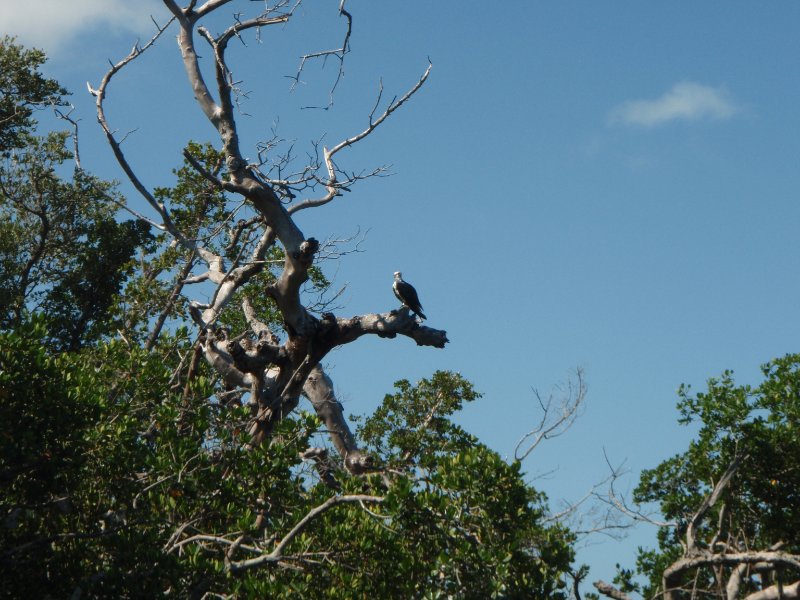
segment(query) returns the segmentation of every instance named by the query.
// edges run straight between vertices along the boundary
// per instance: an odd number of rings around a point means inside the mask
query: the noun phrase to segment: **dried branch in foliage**
[[[697,422],[701,429],[687,451],[663,462],[655,469],[644,471],[633,499],[637,505],[656,502],[663,519],[656,521],[624,500],[612,487],[619,473],[614,471],[606,501],[634,520],[651,522],[659,527],[658,550],[640,550],[638,573],[649,580],[643,585],[633,580],[631,571],[621,571],[617,579],[625,592],[637,590],[646,598],[657,597],[672,600],[708,598],[754,600],[772,598],[797,598],[800,585],[800,516],[797,491],[800,487],[800,445],[795,430],[800,410],[800,355],[789,355],[762,366],[764,381],[757,387],[735,385],[731,372],[708,382],[708,391],[692,396],[686,386],[679,390],[681,423]],[[600,581],[594,585],[599,592],[611,598],[621,598],[622,591]]]
[[[242,95],[228,65],[228,45],[274,32],[299,14],[297,2],[190,1],[184,6],[165,0],[173,18],[107,72],[93,93],[101,127],[121,167],[145,202],[122,198],[113,186],[77,169],[71,182],[50,167],[70,158],[67,133],[29,138],[32,119],[4,123],[19,130],[21,146],[0,148],[11,160],[0,163],[0,208],[4,215],[0,260],[1,297],[10,300],[0,319],[0,564],[3,592],[13,597],[364,598],[460,597],[532,597],[567,600],[573,536],[560,520],[550,516],[545,497],[526,482],[519,461],[509,463],[453,422],[452,415],[480,395],[459,374],[439,371],[415,384],[400,380],[372,415],[360,417],[356,438],[321,361],[329,352],[369,334],[388,339],[407,336],[419,346],[445,347],[446,332],[424,325],[404,308],[344,317],[333,313],[334,295],[319,263],[356,251],[324,231],[316,238],[301,231],[294,215],[299,211],[329,205],[361,179],[382,175],[384,168],[361,173],[341,168],[347,150],[367,138],[426,84],[430,65],[409,91],[383,104],[382,89],[366,126],[327,149],[316,141],[305,165],[295,169],[291,152],[280,155],[274,139],[257,145],[258,164],[245,164],[234,111]],[[110,122],[106,106],[112,81],[133,62],[143,62],[166,32],[177,32],[183,65],[199,107],[216,132],[216,144],[188,142],[172,187],[152,187]],[[341,0],[338,13],[345,30],[339,49],[306,54],[300,66],[315,58],[337,60],[336,89],[350,45],[353,18]],[[16,75],[34,80],[39,55],[28,55],[28,66]],[[125,209],[135,219],[118,224],[117,208]],[[21,102],[39,102],[52,83]],[[77,136],[77,121],[64,111],[63,119]],[[231,10],[230,26],[218,29],[225,10]],[[295,410],[304,396],[314,412]],[[0,42],[0,64],[9,53]],[[211,86],[202,77],[213,71]]]
[[[522,436],[515,447],[514,457],[517,462],[525,461],[544,441],[554,439],[566,433],[580,415],[585,405],[587,389],[583,370],[579,368],[566,382],[558,385],[552,390],[545,400],[538,391],[534,389],[534,395],[541,415],[535,427]],[[613,475],[588,487],[580,498],[556,501],[552,514],[547,517],[548,522],[559,523],[568,526],[578,540],[588,540],[593,536],[602,535],[617,539],[623,537],[626,531],[632,527],[630,520],[621,517],[618,511],[607,503],[601,491],[613,481]],[[573,575],[576,587],[585,574],[577,573]]]

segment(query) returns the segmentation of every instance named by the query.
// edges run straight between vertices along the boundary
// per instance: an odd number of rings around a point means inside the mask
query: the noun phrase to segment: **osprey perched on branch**
[[[424,320],[426,317],[422,311],[422,307],[419,300],[418,295],[414,287],[402,279],[402,273],[398,271],[394,273],[394,278],[393,289],[394,293],[401,303],[419,317]]]

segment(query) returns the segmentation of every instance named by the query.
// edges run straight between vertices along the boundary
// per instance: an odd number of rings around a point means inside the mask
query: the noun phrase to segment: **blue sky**
[[[348,283],[341,315],[392,309],[391,274],[398,269],[417,287],[431,326],[447,329],[451,342],[445,351],[418,348],[409,340],[362,340],[329,355],[328,366],[346,410],[357,415],[372,410],[397,378],[419,379],[437,369],[455,369],[474,381],[485,397],[462,413],[462,423],[505,456],[538,418],[533,388],[545,394],[578,367],[584,368],[589,390],[585,411],[569,433],[540,447],[525,463],[532,480],[555,501],[576,499],[608,473],[603,453],[632,471],[627,486],[634,487],[638,472],[685,448],[691,432],[676,425],[675,390],[682,381],[701,388],[705,379],[731,367],[741,382],[758,381],[758,364],[797,349],[800,122],[800,36],[800,4],[793,2],[531,2],[416,1],[389,3],[350,0],[355,27],[344,76],[331,111],[298,110],[300,106],[325,103],[334,68],[309,67],[298,91],[287,93],[301,53],[335,47],[342,35],[335,2],[308,2],[296,22],[233,54],[235,74],[251,93],[239,125],[246,152],[274,126],[301,151],[322,134],[332,143],[363,129],[382,78],[386,96],[402,93],[416,81],[431,57],[434,66],[430,81],[415,99],[340,163],[356,170],[390,163],[394,176],[367,182],[328,206],[298,216],[304,234],[322,239],[369,231],[360,252],[329,267],[338,284]],[[137,37],[148,39],[150,13],[165,21],[159,2],[54,1],[4,5],[0,28],[50,51],[48,71],[71,89],[81,126],[83,165],[106,178],[123,178],[99,133],[85,82],[99,83],[108,61],[125,55]],[[213,140],[213,131],[193,104],[171,34],[155,50],[118,76],[106,105],[113,126],[132,133],[125,149],[148,185],[167,185],[186,139]],[[632,565],[636,545],[654,544],[654,530],[641,526],[624,541],[595,539],[578,557],[593,566],[591,579],[612,577],[614,562]]]

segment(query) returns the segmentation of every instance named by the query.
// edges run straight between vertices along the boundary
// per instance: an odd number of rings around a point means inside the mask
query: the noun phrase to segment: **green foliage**
[[[424,378],[416,387],[406,380],[396,382],[397,393],[385,397],[383,403],[358,431],[359,437],[391,467],[406,467],[410,465],[426,467],[439,455],[451,453],[456,450],[474,445],[478,441],[450,421],[447,417],[462,408],[464,402],[472,402],[480,397],[470,382],[460,376],[446,372],[438,372],[429,380]]]
[[[3,396],[0,406],[0,497],[4,518],[0,532],[0,561],[4,573],[2,594],[12,597],[68,597],[79,589],[94,595],[111,595],[137,589],[145,593],[163,589],[162,571],[167,571],[170,559],[157,552],[158,527],[144,525],[149,520],[156,526],[155,516],[134,511],[136,495],[141,491],[138,475],[145,471],[151,452],[141,432],[147,428],[147,413],[141,410],[156,403],[159,389],[165,389],[165,367],[142,355],[134,363],[122,344],[106,345],[83,355],[54,353],[45,345],[46,327],[42,319],[20,323],[15,332],[0,333],[0,386]]]
[[[45,78],[39,71],[39,67],[45,62],[45,56],[42,51],[35,49],[27,49],[15,43],[14,38],[7,36],[0,37],[0,154],[5,155],[9,150],[26,145],[26,133],[32,129],[36,123],[32,117],[34,110],[50,105],[64,105],[63,97],[67,92],[54,80]]]
[[[175,186],[167,188],[156,188],[154,195],[158,201],[168,203],[173,221],[177,227],[189,238],[202,239],[214,238],[220,231],[220,226],[229,220],[228,201],[224,193],[205,178],[201,176],[188,160],[184,158],[184,163],[180,168],[173,170],[176,180]],[[186,150],[198,164],[211,173],[217,174],[224,164],[224,155],[210,145],[191,142],[187,145]],[[211,251],[219,252],[221,248],[210,246]]]
[[[359,430],[365,449],[378,465],[373,473],[356,476],[330,460],[336,485],[330,488],[301,454],[326,434],[316,416],[298,412],[279,421],[267,445],[249,447],[253,414],[246,391],[227,389],[200,355],[196,333],[186,318],[185,279],[192,274],[197,255],[161,235],[153,237],[143,222],[117,220],[114,186],[78,169],[67,176],[67,133],[33,136],[33,108],[58,101],[63,90],[37,73],[44,55],[18,47],[5,37],[0,46],[0,141],[0,449],[0,597],[202,597],[206,594],[236,597],[303,598],[566,598],[563,581],[572,561],[571,532],[546,518],[546,498],[526,483],[518,463],[509,464],[452,421],[453,414],[480,396],[462,376],[441,371],[415,385],[403,380]],[[176,172],[175,186],[156,190],[156,199],[168,203],[175,227],[225,259],[226,268],[250,262],[264,226],[260,216],[244,205],[238,206],[190,165],[192,161],[218,176],[223,156],[209,145],[188,144],[190,157]],[[283,320],[264,290],[284,261],[282,250],[272,249],[251,264],[250,279],[219,317],[218,324],[238,334],[249,329],[238,306],[246,295],[262,320],[278,330]],[[334,496],[379,496],[381,502],[343,502],[317,515],[292,539],[289,532]],[[271,552],[282,539],[288,542],[281,558],[233,575],[232,563]],[[322,271],[314,267],[305,293],[322,293],[329,284]]]
[[[624,568],[617,564],[616,565],[617,572],[613,580],[619,590],[625,593],[637,592],[641,593],[641,585],[634,581],[635,573],[633,570]],[[642,553],[642,549],[640,548],[640,554]]]
[[[509,464],[448,418],[464,404],[480,397],[469,382],[454,373],[439,372],[413,386],[407,380],[396,383],[397,393],[386,396],[381,407],[360,428],[359,435],[397,476],[388,494],[389,502],[380,509],[392,515],[386,529],[376,532],[403,557],[402,568],[386,570],[387,564],[370,567],[381,573],[381,581],[391,582],[385,590],[369,590],[378,594],[399,591],[398,597],[515,597],[564,598],[563,577],[572,559],[571,534],[556,524],[544,524],[545,497],[524,483],[519,463]]]
[[[116,222],[114,206],[108,200],[113,191],[111,185],[76,169],[68,180],[57,173],[71,156],[65,147],[66,133],[52,133],[42,138],[27,136],[26,146],[10,153],[0,166],[0,307],[0,327],[9,327],[28,310],[44,310],[49,316],[51,341],[59,347],[73,350],[114,330],[115,324],[107,319],[119,293],[132,268],[131,258],[137,250],[152,239],[147,226],[139,221]]]
[[[340,494],[375,494],[386,499],[369,511],[357,504],[340,506],[321,515],[287,548],[286,569],[273,564],[233,577],[225,572],[226,561],[252,557],[244,551],[226,557],[227,546],[192,543],[189,538],[204,531],[233,538],[243,535],[270,548],[270,539],[280,539],[306,514],[335,493],[311,477],[298,458],[320,427],[316,417],[302,414],[282,421],[270,446],[252,450],[245,449],[247,410],[208,400],[214,386],[204,375],[191,383],[188,394],[169,392],[170,367],[161,357],[115,342],[76,353],[56,355],[41,342],[47,331],[40,319],[0,338],[2,353],[2,447],[3,507],[11,507],[1,534],[6,594],[70,596],[78,588],[91,595],[125,597],[159,593],[169,589],[182,596],[210,591],[241,596],[330,598],[345,597],[503,597],[564,598],[563,577],[572,558],[570,533],[544,520],[544,497],[525,484],[518,464],[510,465],[446,418],[461,403],[477,396],[468,382],[453,374],[439,373],[415,386],[403,381],[364,427],[386,440],[377,458],[394,465],[389,482],[378,473],[359,478],[339,471]],[[168,553],[163,551],[179,541],[189,540]]]
[[[800,553],[800,398],[800,355],[787,355],[762,366],[764,381],[756,387],[736,385],[731,372],[725,372],[720,378],[709,380],[707,391],[692,396],[687,386],[680,387],[678,407],[682,424],[697,423],[700,427],[697,437],[685,452],[667,460],[654,469],[644,471],[634,495],[637,502],[656,502],[665,518],[677,522],[679,527],[659,530],[659,550],[640,551],[637,569],[650,579],[650,587],[644,592],[649,595],[658,587],[663,570],[683,554],[680,544],[689,521],[737,455],[742,461],[733,479],[706,518],[698,533],[698,542],[702,548],[718,551],[710,545],[714,535],[730,549],[768,549],[778,541],[784,542],[783,550],[792,553]],[[700,582],[711,588],[714,581],[714,573],[699,573]]]
[[[43,486],[62,487],[61,480],[68,477],[71,467],[81,460],[85,448],[84,431],[96,414],[97,406],[78,397],[70,382],[74,382],[76,375],[73,370],[66,370],[58,358],[49,353],[43,343],[46,332],[42,318],[32,322],[21,324],[14,333],[0,333],[0,389],[3,397],[0,406],[0,468],[3,480],[12,482],[9,488],[20,502],[29,504],[42,495]]]
[[[52,323],[51,334],[59,346],[74,351],[87,341],[96,340],[113,330],[115,323],[106,317],[132,268],[131,258],[135,251],[152,238],[149,232],[149,226],[140,221],[129,221],[118,223],[112,218],[88,224],[85,242],[81,245],[79,254],[74,257],[74,264],[48,292],[42,306]]]

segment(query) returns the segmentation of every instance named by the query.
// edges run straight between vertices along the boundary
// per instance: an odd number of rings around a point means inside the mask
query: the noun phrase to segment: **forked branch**
[[[289,545],[311,522],[330,509],[340,504],[357,503],[380,503],[384,501],[384,497],[369,495],[346,495],[342,496],[333,496],[320,505],[309,511],[278,543],[272,551],[255,558],[239,561],[231,561],[228,565],[228,570],[233,573],[241,572],[249,569],[261,567],[266,564],[273,563],[286,559],[285,550]]]
[[[585,400],[586,386],[582,369],[577,369],[575,380],[569,379],[566,385],[566,390],[556,388],[560,395],[558,405],[554,407],[554,396],[552,392],[547,400],[543,400],[538,391],[533,390],[542,412],[542,416],[537,426],[522,437],[516,445],[514,455],[516,461],[522,461],[543,441],[560,436],[568,430],[579,415],[579,410]]]
[[[391,115],[412,97],[415,93],[419,91],[426,81],[432,68],[430,61],[428,66],[423,74],[414,86],[400,98],[392,100],[382,114],[374,119],[374,114],[378,103],[369,116],[369,126],[359,133],[338,143],[330,149],[323,147],[323,158],[328,174],[328,178],[325,184],[327,191],[326,195],[317,199],[308,199],[289,207],[289,214],[293,214],[301,210],[326,204],[339,195],[341,186],[337,180],[337,170],[332,158],[343,149],[351,146],[367,137]]]
[[[345,8],[345,4],[346,0],[340,0],[339,9],[339,15],[345,17],[347,23],[346,30],[342,44],[340,48],[306,54],[302,56],[296,75],[291,78],[294,82],[291,89],[294,90],[298,84],[306,63],[310,60],[321,58],[325,60],[329,57],[333,57],[337,59],[339,63],[339,67],[335,81],[329,92],[329,102],[326,111],[333,103],[333,96],[336,89],[344,74],[344,60],[345,56],[350,50],[350,39],[352,32],[352,26],[353,22],[352,15]]]

